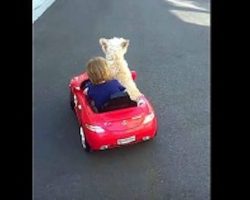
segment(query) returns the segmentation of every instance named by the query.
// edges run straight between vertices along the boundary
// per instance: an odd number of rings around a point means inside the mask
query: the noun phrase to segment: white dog
[[[121,38],[117,38],[115,37],[111,39],[100,38],[99,42],[101,46],[104,53],[105,53],[108,64],[112,70],[113,74],[113,77],[119,81],[126,89],[126,90],[129,95],[131,100],[138,101],[140,96],[142,96],[142,93],[140,92],[132,78],[131,73],[128,67],[128,65],[124,57],[125,54],[129,45],[129,40],[128,40]]]

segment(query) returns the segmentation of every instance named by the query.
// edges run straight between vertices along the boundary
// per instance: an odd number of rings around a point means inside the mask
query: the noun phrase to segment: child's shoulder
[[[116,79],[112,79],[112,81],[117,82],[119,81]]]
[[[110,86],[111,85],[120,86],[120,84],[118,80],[117,79],[113,79],[109,81]]]
[[[104,85],[105,83],[105,85],[109,84],[113,84],[117,83],[117,80],[116,79],[113,79],[105,81]]]
[[[116,83],[114,84],[119,83],[117,79],[113,79],[108,82],[112,83]]]

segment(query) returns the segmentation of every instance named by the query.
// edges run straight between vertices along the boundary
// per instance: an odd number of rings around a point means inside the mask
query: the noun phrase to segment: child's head
[[[87,73],[90,80],[93,84],[98,84],[104,81],[110,80],[111,78],[110,70],[105,59],[106,58],[100,57],[95,57],[91,59],[90,59],[87,64]]]

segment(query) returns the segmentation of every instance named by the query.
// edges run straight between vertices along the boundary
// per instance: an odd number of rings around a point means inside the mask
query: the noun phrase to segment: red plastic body
[[[144,100],[145,104],[135,107],[125,108],[117,110],[100,113],[95,113],[92,109],[84,93],[80,88],[82,82],[88,79],[87,74],[83,73],[75,77],[71,80],[69,85],[70,91],[76,98],[74,110],[78,120],[79,125],[83,127],[84,134],[87,141],[92,150],[100,150],[105,144],[108,148],[108,149],[125,145],[137,143],[146,140],[154,138],[156,134],[157,130],[157,119],[153,108],[150,103],[145,96],[141,98]],[[105,131],[101,133],[94,132],[88,129],[87,125],[91,125],[100,127]],[[152,120],[145,124],[143,123],[145,119],[149,114],[154,115]],[[135,80],[136,76],[136,71],[131,71],[132,76]],[[125,140],[123,145],[118,142],[122,140]],[[135,141],[128,141],[132,136]],[[148,135],[147,139],[144,138]]]

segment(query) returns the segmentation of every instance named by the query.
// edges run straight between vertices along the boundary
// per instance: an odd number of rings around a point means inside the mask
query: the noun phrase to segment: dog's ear
[[[107,47],[107,39],[103,38],[101,38],[100,37],[99,42],[103,50],[106,51]]]
[[[123,49],[128,47],[129,45],[129,40],[126,40],[123,42],[122,43],[121,45]]]

